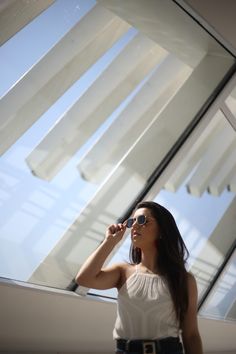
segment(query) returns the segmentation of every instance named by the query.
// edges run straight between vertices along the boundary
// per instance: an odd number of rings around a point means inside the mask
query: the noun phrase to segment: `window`
[[[158,1],[128,9],[126,3],[121,6],[110,1],[74,0],[47,1],[48,7],[36,8],[35,2],[28,2],[22,18],[17,15],[17,22],[11,16],[10,3],[1,9],[0,16],[11,20],[1,22],[2,44],[0,51],[1,70],[0,133],[0,182],[0,276],[54,287],[67,288],[83,261],[102,240],[106,226],[119,218],[143,189],[155,169],[159,166],[190,126],[196,123],[202,106],[210,103],[215,91],[234,64],[234,58],[173,3]],[[225,197],[225,203],[230,203],[231,194]]]

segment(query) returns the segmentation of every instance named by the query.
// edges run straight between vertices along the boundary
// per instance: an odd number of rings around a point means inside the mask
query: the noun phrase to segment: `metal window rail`
[[[223,262],[217,271],[215,275],[210,283],[208,287],[201,298],[198,304],[198,311],[200,310],[208,296],[210,294],[217,282],[224,270],[226,266],[234,252],[236,248],[236,240],[235,240],[226,254]]]

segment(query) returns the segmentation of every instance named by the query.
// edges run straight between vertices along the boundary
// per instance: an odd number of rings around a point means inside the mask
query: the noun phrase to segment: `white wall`
[[[28,285],[26,286],[12,282],[0,282],[0,352],[5,351],[17,353],[17,351],[35,353],[33,352],[56,353],[64,354],[72,352],[85,353],[90,352],[96,354],[101,353],[106,354],[114,352],[114,343],[112,339],[112,331],[114,324],[116,313],[116,304],[112,302],[97,301],[97,298],[93,299],[85,298],[66,291],[59,291],[38,286],[34,287]],[[203,342],[205,353],[209,352],[222,354],[235,350],[232,354],[236,354],[236,324],[210,320],[199,318],[199,326]]]

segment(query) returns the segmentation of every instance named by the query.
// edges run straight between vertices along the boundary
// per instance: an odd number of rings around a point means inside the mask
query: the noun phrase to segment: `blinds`
[[[218,196],[226,189],[234,193],[235,189],[236,167],[236,148],[235,117],[232,111],[234,111],[236,106],[232,88],[235,84],[235,76],[228,85],[228,96],[224,94],[219,101],[218,105],[212,113],[213,118],[202,134],[186,155],[180,166],[175,171],[165,184],[165,189],[169,191],[176,192],[185,181],[188,192],[194,196],[200,197],[206,191],[214,196]]]
[[[163,60],[167,52],[153,42],[140,34],[134,37],[125,47],[122,51],[112,62],[108,67],[88,89],[80,99],[70,108],[49,133],[41,142],[27,159],[28,163],[36,175],[44,178],[50,180],[99,127],[126,98],[154,67]]]
[[[87,70],[103,55],[128,28],[127,24],[109,12],[96,6],[68,33],[40,60],[27,72],[1,100],[0,133],[0,153],[5,152],[36,120],[40,118],[43,113],[50,108],[53,103]]]

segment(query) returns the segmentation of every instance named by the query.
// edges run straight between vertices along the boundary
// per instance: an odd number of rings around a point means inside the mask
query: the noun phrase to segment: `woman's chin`
[[[132,239],[132,243],[135,247],[139,247],[139,246],[141,243],[139,239],[137,238],[139,237],[135,237]]]

